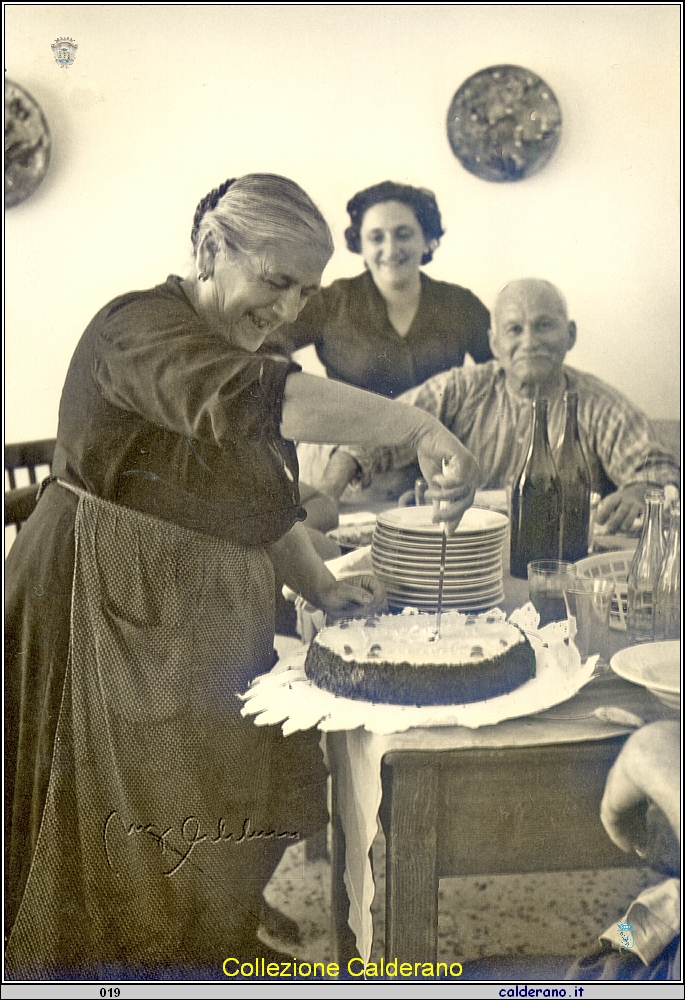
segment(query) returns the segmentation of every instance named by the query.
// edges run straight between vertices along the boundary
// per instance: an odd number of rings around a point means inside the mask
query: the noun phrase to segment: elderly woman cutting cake
[[[255,937],[260,896],[286,845],[325,824],[322,761],[314,732],[283,738],[278,729],[242,719],[237,695],[273,664],[274,566],[292,588],[333,617],[378,610],[385,597],[372,576],[337,583],[317,556],[303,531],[294,440],[415,445],[437,501],[448,485],[451,499],[439,519],[457,522],[472,498],[478,472],[469,453],[432,416],[375,395],[302,373],[296,364],[259,352],[266,335],[295,318],[316,289],[333,248],[328,227],[309,197],[293,182],[273,175],[250,175],[224,184],[200,202],[192,228],[193,264],[187,276],[114,299],[94,317],[75,350],[63,391],[52,479],[12,549],[7,564],[7,926],[6,974],[12,979],[157,977],[200,978],[221,976],[222,959],[266,953]]]

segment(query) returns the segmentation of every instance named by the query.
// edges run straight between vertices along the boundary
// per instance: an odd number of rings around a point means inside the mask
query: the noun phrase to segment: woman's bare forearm
[[[379,442],[388,445],[408,443],[416,446],[434,418],[420,409],[391,401],[386,398],[346,384],[301,372],[289,374],[286,383],[282,409],[281,434],[287,439],[317,443],[358,444],[370,447]]]
[[[320,595],[334,584],[335,579],[316,552],[302,523],[296,523],[283,537],[269,547],[269,555],[276,571],[291,589],[316,606],[320,606]]]
[[[423,475],[433,490],[434,517],[456,528],[465,510],[471,505],[481,475],[477,462],[463,444],[433,416],[418,407],[409,406],[341,383],[299,372],[287,376],[283,402],[281,432],[287,438],[318,443],[357,444],[365,447],[402,445],[417,454]],[[345,475],[350,476],[350,468],[336,472],[335,483],[329,485],[332,496],[337,496]],[[447,466],[448,476],[441,475]]]
[[[337,581],[317,554],[302,524],[296,523],[285,536],[269,547],[269,554],[274,566],[289,587],[310,603],[335,619],[341,617],[355,617],[361,614],[376,614],[388,610],[383,586],[373,576],[363,575],[347,580]]]

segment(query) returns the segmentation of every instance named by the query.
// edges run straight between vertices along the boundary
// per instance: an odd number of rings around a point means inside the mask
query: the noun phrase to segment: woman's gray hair
[[[240,178],[229,180],[203,198],[196,209],[191,237],[195,251],[206,233],[212,234],[215,251],[223,247],[236,254],[259,254],[272,247],[286,243],[310,246],[328,260],[333,253],[334,247],[330,230],[323,216],[308,195],[294,182],[279,175],[263,174],[249,174]]]

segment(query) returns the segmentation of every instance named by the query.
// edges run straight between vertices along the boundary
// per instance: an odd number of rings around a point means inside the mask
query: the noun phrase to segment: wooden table
[[[608,738],[561,742],[556,744],[446,750],[397,750],[385,754],[382,764],[383,796],[379,814],[386,838],[386,960],[435,962],[437,958],[438,885],[441,877],[617,868],[642,864],[637,855],[626,855],[612,844],[599,821],[599,807],[607,774],[627,737],[626,733]],[[574,715],[608,704],[623,707],[648,721],[677,717],[643,689],[626,682],[609,672],[586,687],[573,700],[558,708]],[[345,864],[345,844],[333,773],[333,868],[332,918],[338,960],[342,968],[358,950],[348,923],[349,902],[343,879]],[[527,583],[505,575],[506,612],[528,600]],[[627,644],[625,633],[611,632],[611,653]]]
[[[536,747],[427,753],[395,752],[385,756],[382,772],[384,796],[380,814],[386,840],[386,957],[404,955],[409,960],[437,961],[438,880],[442,877],[618,868],[640,863],[637,855],[625,855],[610,842],[599,820],[599,807],[607,773],[627,737]]]

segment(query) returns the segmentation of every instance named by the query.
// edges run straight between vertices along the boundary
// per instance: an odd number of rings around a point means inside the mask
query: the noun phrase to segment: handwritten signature
[[[193,815],[186,818],[180,826],[181,849],[170,841],[175,832],[173,825],[162,831],[153,824],[125,823],[116,810],[112,810],[106,818],[103,829],[103,841],[105,855],[108,867],[116,872],[111,855],[111,840],[117,827],[125,833],[128,838],[149,837],[157,844],[162,855],[172,856],[175,862],[169,870],[162,873],[165,877],[170,877],[177,873],[190,858],[193,851],[200,844],[218,845],[224,843],[242,844],[258,840],[279,839],[298,840],[300,836],[299,832],[268,830],[250,830],[251,822],[249,818],[244,820],[240,834],[236,837],[232,831],[227,831],[224,819],[220,818],[217,824],[217,835],[211,838],[207,832],[202,832],[199,820]]]

